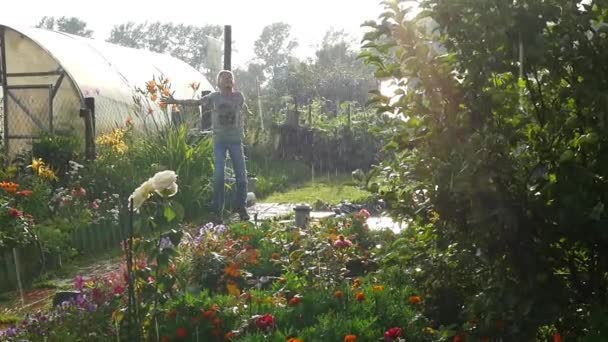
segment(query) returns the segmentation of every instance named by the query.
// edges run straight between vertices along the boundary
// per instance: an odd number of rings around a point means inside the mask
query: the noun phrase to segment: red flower
[[[301,297],[297,296],[293,296],[289,301],[289,305],[292,306],[296,306],[301,303]]]
[[[556,332],[553,337],[554,341],[555,342],[562,342],[562,338],[560,334]]]
[[[464,342],[466,341],[464,336],[459,334],[460,335],[455,335],[453,339],[453,342]]]
[[[215,317],[216,313],[216,311],[212,310],[206,310],[208,311],[204,311],[202,315],[203,317],[204,318],[209,320]]]
[[[398,327],[393,327],[386,331],[384,335],[384,340],[387,341],[394,341],[398,339],[398,338],[402,336],[402,329]]]
[[[11,216],[17,218],[17,217],[21,217],[23,214],[23,212],[18,210],[14,208],[9,208],[8,213]]]
[[[28,197],[32,195],[33,193],[33,191],[31,190],[21,190],[23,191],[18,191],[16,194],[21,196]]]
[[[265,315],[258,317],[255,322],[256,326],[260,329],[266,329],[274,327],[275,323],[274,317],[273,316],[269,314],[265,314]]]
[[[176,329],[176,337],[181,338],[186,338],[188,336],[188,332],[186,328],[182,327],[180,327]]]

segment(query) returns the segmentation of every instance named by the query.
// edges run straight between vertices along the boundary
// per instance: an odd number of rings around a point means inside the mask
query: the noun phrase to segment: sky
[[[33,26],[44,16],[76,16],[88,23],[88,28],[93,30],[95,39],[106,39],[114,25],[130,21],[138,22],[151,21],[158,21],[200,25],[209,24],[232,25],[233,47],[233,67],[244,66],[254,56],[253,49],[254,42],[260,35],[264,26],[280,21],[290,24],[292,28],[292,35],[300,44],[295,52],[298,57],[313,56],[317,45],[321,42],[324,35],[330,28],[343,29],[359,42],[364,29],[359,26],[365,21],[376,19],[382,11],[379,0],[177,0],[114,0],[92,1],[58,0],[19,0],[3,6],[0,16],[0,24]]]

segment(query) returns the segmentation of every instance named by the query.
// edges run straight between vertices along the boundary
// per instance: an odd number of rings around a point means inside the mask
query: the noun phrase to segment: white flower
[[[172,186],[177,180],[177,176],[175,172],[170,170],[167,170],[156,173],[151,179],[154,185],[154,189],[157,191],[162,191]]]
[[[176,172],[169,170],[159,172],[138,187],[129,198],[129,203],[131,203],[131,199],[133,199],[133,206],[135,210],[138,210],[149,197],[155,192],[164,197],[172,197],[178,192],[178,185],[176,184],[177,178]]]
[[[130,204],[133,198],[133,206],[135,210],[139,209],[144,202],[151,196],[154,190],[153,184],[150,179],[138,187],[132,194],[128,200]]]
[[[160,196],[165,197],[170,197],[174,196],[177,192],[178,191],[178,187],[177,183],[172,183],[169,187],[161,190],[156,190],[156,191]]]

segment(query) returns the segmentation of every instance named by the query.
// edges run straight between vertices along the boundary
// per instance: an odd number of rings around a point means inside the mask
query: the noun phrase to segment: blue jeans
[[[222,142],[214,141],[214,175],[213,198],[213,208],[216,214],[221,215],[224,209],[225,187],[225,166],[226,150],[230,154],[236,179],[236,186],[235,209],[239,210],[246,208],[247,189],[247,174],[245,162],[244,153],[242,142]]]

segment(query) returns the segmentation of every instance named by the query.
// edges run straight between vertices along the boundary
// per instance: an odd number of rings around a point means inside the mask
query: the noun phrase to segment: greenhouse
[[[3,133],[5,149],[10,156],[29,147],[32,141],[43,132],[58,133],[68,132],[86,139],[86,117],[90,118],[90,135],[95,136],[132,118],[136,127],[143,127],[149,117],[157,117],[156,123],[167,123],[167,115],[160,115],[165,109],[160,106],[158,101],[151,101],[137,92],[137,88],[144,88],[147,81],[161,77],[169,80],[175,97],[184,98],[195,98],[200,91],[212,90],[212,86],[203,74],[184,62],[172,56],[120,46],[101,41],[43,29],[0,25],[1,64],[0,69],[2,92]]]

